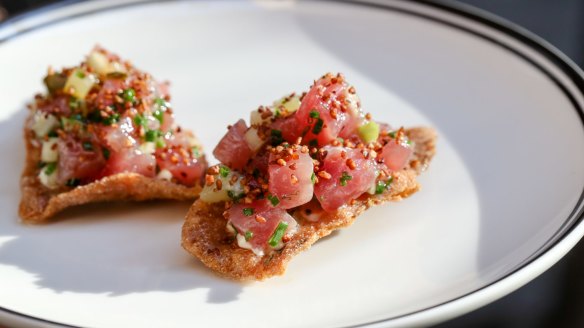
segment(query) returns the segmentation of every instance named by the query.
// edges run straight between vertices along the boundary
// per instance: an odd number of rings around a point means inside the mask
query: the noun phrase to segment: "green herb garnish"
[[[229,189],[227,193],[229,198],[231,198],[235,203],[244,197],[244,194],[235,194],[235,192]]]
[[[386,181],[378,181],[375,188],[375,194],[382,194],[385,190],[389,189],[391,184],[393,180],[393,177],[390,177],[390,179]]]
[[[162,125],[164,118],[164,112],[160,110],[155,110],[153,114],[153,115]]]
[[[316,135],[320,133],[322,130],[324,123],[324,121],[323,120],[319,118],[316,122],[313,128],[312,133]]]
[[[160,131],[156,130],[147,130],[145,134],[145,140],[149,142],[154,142],[160,135],[161,134]]]
[[[389,136],[394,139],[396,138],[397,131],[393,131],[387,134],[389,135]]]
[[[133,104],[136,102],[136,94],[134,89],[130,88],[123,90],[122,95],[123,100],[126,102]]]
[[[147,122],[147,119],[143,116],[139,114],[134,117],[134,123],[138,126],[146,126]]]
[[[87,76],[86,75],[83,71],[79,70],[76,71],[76,76],[81,79],[83,79]]]
[[[277,196],[273,195],[268,195],[267,197],[269,201],[270,201],[273,206],[277,206],[280,202],[280,201]]]
[[[252,237],[253,239],[253,232],[251,231],[246,231],[244,236],[246,241],[249,241]]]
[[[279,246],[278,245],[282,239],[288,226],[288,223],[281,221],[272,235],[269,240],[268,244],[273,247]]]
[[[316,176],[314,172],[312,172],[311,179],[312,184],[315,184],[316,178]]]
[[[283,141],[282,133],[280,130],[272,129],[271,132],[270,137],[271,135],[271,144],[274,146],[276,146],[282,143]]]
[[[350,175],[345,171],[343,173],[342,171],[342,176],[340,178],[340,185],[342,186],[346,186],[348,181],[352,179],[352,176]]]
[[[49,162],[51,163],[47,163],[44,169],[44,173],[47,175],[51,175],[52,174],[56,171],[57,167],[57,163],[55,162]]]
[[[245,208],[243,209],[243,213],[245,216],[249,216],[253,215],[254,211],[254,209],[252,208]]]
[[[226,166],[222,165],[219,168],[219,173],[221,176],[222,177],[226,178],[229,174],[230,173],[230,169]]]
[[[310,111],[309,116],[311,118],[319,118],[320,116],[319,112],[315,110],[311,110],[313,111]]]

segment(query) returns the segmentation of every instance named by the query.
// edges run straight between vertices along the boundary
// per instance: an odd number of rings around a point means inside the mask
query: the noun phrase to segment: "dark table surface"
[[[584,242],[581,241],[566,257],[542,275],[525,286],[505,297],[480,309],[458,318],[436,326],[440,328],[461,327],[514,327],[584,327]],[[562,51],[581,67],[584,67],[584,0],[460,0],[460,1],[496,14],[526,28],[545,39]],[[0,20],[28,9],[54,2],[56,0],[0,0]]]

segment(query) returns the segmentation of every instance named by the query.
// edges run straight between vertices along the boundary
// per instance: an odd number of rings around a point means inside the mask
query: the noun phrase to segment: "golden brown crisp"
[[[192,200],[196,198],[201,190],[201,186],[190,187],[163,180],[150,178],[134,173],[122,173],[106,177],[86,185],[76,187],[72,189],[49,190],[41,184],[38,178],[38,169],[37,164],[40,159],[40,148],[33,145],[33,132],[25,128],[26,160],[20,183],[22,196],[19,208],[19,215],[25,223],[41,223],[46,222],[55,214],[69,207],[88,203],[108,201],[141,201],[157,199]]]
[[[422,127],[405,130],[409,139],[415,142],[414,153],[408,166],[402,170],[392,174],[393,180],[390,191],[379,195],[373,195],[365,194],[350,204],[333,213],[326,213],[316,222],[307,221],[300,213],[307,207],[319,206],[317,202],[313,201],[298,208],[293,214],[299,225],[299,229],[282,250],[273,252],[260,257],[255,255],[252,251],[238,247],[232,240],[225,229],[226,222],[222,215],[224,208],[224,203],[209,204],[201,201],[196,201],[188,212],[182,231],[182,245],[184,249],[198,258],[206,265],[221,275],[236,280],[261,280],[284,273],[288,263],[295,255],[307,249],[319,239],[340,228],[350,226],[361,213],[370,207],[389,201],[398,201],[411,195],[421,188],[416,179],[419,174],[426,169],[435,153],[436,132],[432,129]]]

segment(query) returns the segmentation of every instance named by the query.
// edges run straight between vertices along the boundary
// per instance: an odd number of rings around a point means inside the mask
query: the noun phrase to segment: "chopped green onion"
[[[147,119],[142,115],[139,114],[134,117],[134,123],[138,126],[146,126],[147,122]]]
[[[123,90],[122,94],[122,98],[125,100],[123,101],[134,104],[136,101],[136,94],[134,89],[130,88]]]
[[[194,158],[198,158],[202,156],[201,155],[200,150],[198,146],[195,146],[190,149],[192,149],[192,153]]]
[[[311,179],[312,184],[315,184],[316,178],[316,176],[314,172],[312,172]]]
[[[153,114],[153,115],[162,125],[164,118],[164,112],[160,110],[155,110]]]
[[[245,216],[249,216],[253,215],[254,211],[254,209],[252,208],[245,208],[243,209],[243,213]]]
[[[272,129],[271,132],[270,137],[271,135],[271,144],[274,146],[281,144],[283,141],[282,133],[280,130]]]
[[[311,110],[313,111],[310,111],[309,116],[311,118],[319,118],[320,116],[319,112],[315,110]]]
[[[155,104],[160,107],[169,107],[168,103],[163,99],[161,98],[156,98],[154,101]]]
[[[277,196],[273,195],[268,195],[267,197],[269,201],[270,201],[273,206],[277,206],[280,202],[280,201]]]
[[[342,176],[340,178],[340,185],[342,186],[346,186],[348,181],[352,179],[352,176],[350,175],[345,171],[343,173],[342,171]]]
[[[288,223],[281,221],[272,235],[269,240],[268,243],[270,246],[275,247],[279,244],[282,238],[283,237],[288,226]]]
[[[81,79],[83,79],[87,76],[86,75],[83,71],[79,70],[76,71],[76,76]]]
[[[275,118],[279,118],[281,115],[281,113],[279,109],[275,109],[274,116]]]
[[[102,121],[104,125],[111,125],[115,123],[119,120],[119,116],[120,117],[118,113],[115,113],[104,119]]]
[[[391,138],[395,139],[396,137],[397,131],[393,131],[388,134]]]
[[[228,193],[228,197],[232,199],[235,203],[236,202],[242,198],[244,197],[244,193],[236,195],[235,192],[231,190],[228,190],[227,195]]]
[[[253,232],[251,231],[246,231],[245,234],[245,240],[248,241],[252,238],[253,238]]]
[[[84,150],[91,151],[93,150],[93,146],[91,142],[86,141],[82,143],[82,146]]]
[[[386,181],[378,181],[376,185],[375,192],[375,194],[382,194],[385,190],[389,189],[390,186],[393,180],[393,177],[390,177],[390,179]]]
[[[76,178],[71,178],[73,179],[68,179],[66,182],[66,186],[73,187],[78,186],[80,184],[80,180]]]
[[[149,142],[154,142],[160,135],[160,131],[156,130],[147,130],[145,134],[145,140]]]
[[[316,122],[313,128],[312,133],[316,135],[320,133],[322,130],[324,123],[324,121],[323,120],[319,118]]]
[[[221,165],[219,169],[219,173],[221,176],[222,177],[226,178],[229,174],[230,173],[230,169],[227,166]]]
[[[163,138],[157,138],[155,144],[157,149],[158,148],[163,148],[167,145],[166,144]]]
[[[44,173],[47,175],[51,175],[52,174],[56,171],[57,167],[57,163],[55,162],[50,162],[52,163],[47,163],[44,169]]]
[[[106,148],[103,148],[102,151],[103,155],[106,160],[109,159],[110,155],[110,150]]]
[[[70,97],[69,104],[70,109],[78,109],[81,105],[81,101],[74,97]]]

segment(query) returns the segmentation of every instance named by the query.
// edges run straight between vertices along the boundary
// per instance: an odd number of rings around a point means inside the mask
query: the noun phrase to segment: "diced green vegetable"
[[[282,238],[283,237],[288,226],[288,223],[281,221],[278,225],[276,229],[268,241],[268,244],[273,247],[276,247],[281,242]]]
[[[120,115],[117,113],[113,113],[113,114],[102,120],[103,124],[108,126],[113,124],[119,121],[119,119]]]
[[[252,238],[253,238],[253,232],[251,231],[246,231],[245,234],[245,240],[248,241]]]
[[[51,131],[59,126],[59,121],[55,116],[38,111],[34,113],[33,120],[32,129],[38,138],[41,138],[48,134]]]
[[[389,189],[391,184],[393,180],[393,177],[389,177],[391,178],[386,181],[378,181],[375,188],[375,194],[382,194],[385,190]]]
[[[309,117],[312,118],[319,118],[320,116],[319,112],[314,110],[312,110],[311,112],[310,110]]]
[[[296,95],[290,95],[282,97],[278,100],[274,101],[273,106],[275,109],[282,108],[289,113],[292,113],[298,110],[301,104],[300,97]]]
[[[252,208],[245,208],[243,209],[243,213],[245,216],[249,216],[253,215],[254,211],[254,209]]]
[[[56,74],[47,75],[43,81],[46,86],[49,93],[52,94],[63,89],[67,81],[67,77],[65,74],[61,73],[54,73]]]
[[[147,120],[143,115],[137,114],[134,118],[134,123],[138,126],[146,126],[147,122]]]
[[[63,89],[67,92],[71,92],[71,95],[79,99],[84,99],[97,81],[97,80],[93,74],[89,74],[85,72],[80,69],[75,69],[69,76]]]
[[[312,172],[311,176],[311,180],[312,184],[315,184],[316,178],[316,176],[314,172]]]
[[[145,140],[148,142],[155,142],[157,138],[161,135],[161,132],[158,130],[147,130],[145,134]]]
[[[361,139],[366,143],[372,142],[378,139],[379,135],[379,124],[373,121],[369,121],[369,122],[363,125],[362,125],[358,128],[358,132]]]
[[[259,136],[258,131],[257,129],[252,127],[252,128],[248,129],[244,135],[244,137],[250,149],[254,152],[258,151],[264,144],[266,140],[262,140]]]
[[[42,143],[41,156],[41,160],[44,162],[56,162],[58,159],[58,152],[57,147],[56,145],[59,139],[55,137],[54,138],[50,138]]]

